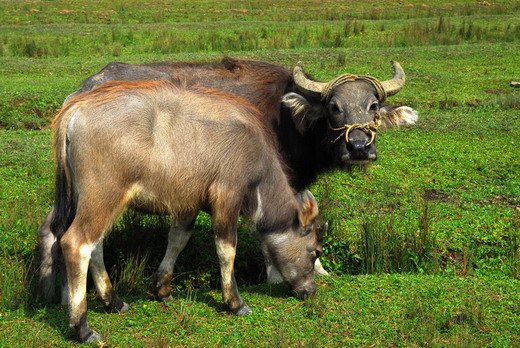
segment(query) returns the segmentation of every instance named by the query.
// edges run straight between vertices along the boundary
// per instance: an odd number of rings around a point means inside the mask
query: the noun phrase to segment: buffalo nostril
[[[351,149],[353,151],[358,152],[362,152],[366,151],[367,146],[367,142],[363,140],[352,140],[354,141],[349,141],[348,145]]]

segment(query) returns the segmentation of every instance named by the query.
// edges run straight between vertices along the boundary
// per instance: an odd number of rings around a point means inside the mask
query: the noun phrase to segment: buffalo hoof
[[[172,295],[168,295],[168,296],[161,298],[160,301],[162,301],[164,303],[168,303],[173,301],[173,299]]]
[[[130,305],[125,302],[121,301],[119,298],[115,298],[110,304],[106,306],[106,308],[107,312],[112,313],[122,313],[126,312],[130,309]]]
[[[92,330],[90,335],[86,337],[87,338],[81,340],[82,343],[85,343],[90,344],[99,342],[103,341],[103,337],[99,334],[96,331]]]
[[[157,300],[162,302],[167,303],[173,300],[173,298],[171,295],[171,285],[172,273],[165,272],[161,272],[157,271],[152,277],[153,287],[151,291],[154,296]]]
[[[252,312],[249,306],[245,304],[242,307],[237,310],[234,310],[233,313],[238,316],[243,316],[251,314]]]
[[[84,343],[94,343],[99,342],[103,340],[103,337],[95,331],[91,329],[89,325],[84,321],[82,325],[75,326],[76,331],[79,342]],[[85,316],[83,320],[87,320]]]
[[[123,304],[119,310],[118,311],[119,313],[123,313],[127,312],[130,308],[130,305],[125,302],[123,302]]]

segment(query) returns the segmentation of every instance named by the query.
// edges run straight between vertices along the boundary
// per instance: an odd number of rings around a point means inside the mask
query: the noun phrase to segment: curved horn
[[[327,84],[328,83],[323,83],[314,81],[307,78],[303,72],[302,63],[298,62],[293,70],[293,75],[294,81],[298,89],[305,94],[309,96],[314,97],[321,98],[322,92]]]
[[[394,75],[392,79],[385,81],[381,82],[383,87],[386,92],[387,96],[391,96],[397,94],[401,90],[405,83],[405,73],[400,64],[396,61],[392,60],[394,71]]]

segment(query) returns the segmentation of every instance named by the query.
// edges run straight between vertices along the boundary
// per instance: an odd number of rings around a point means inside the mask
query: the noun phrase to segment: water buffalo
[[[379,126],[388,126],[416,123],[417,113],[409,107],[399,107],[383,104],[385,98],[398,93],[405,83],[405,74],[399,63],[393,61],[394,75],[390,80],[380,82],[369,76],[344,74],[327,83],[316,82],[305,75],[301,65],[297,65],[291,72],[283,67],[269,63],[225,58],[217,63],[166,62],[137,65],[120,63],[110,63],[99,72],[85,80],[81,88],[68,97],[74,97],[108,81],[117,80],[164,80],[176,82],[189,86],[202,86],[226,90],[249,101],[260,111],[262,123],[273,131],[273,140],[276,144],[282,160],[288,171],[290,185],[298,191],[308,187],[320,174],[336,168],[348,170],[354,165],[365,165],[376,160],[376,133]],[[39,229],[39,239],[41,254],[41,265],[40,270],[41,288],[44,300],[51,301],[54,297],[54,281],[58,248],[57,238],[50,228],[54,207]],[[157,295],[161,299],[169,299],[170,289],[169,285],[175,261],[176,246],[170,244],[154,278]],[[193,218],[175,223],[170,233],[180,230],[191,231],[194,223]],[[280,279],[275,268],[269,266],[267,259],[268,281],[275,282]],[[317,259],[316,274],[326,273]],[[67,293],[65,283],[61,289]]]
[[[88,326],[86,311],[86,277],[89,266],[99,296],[106,305],[117,311],[124,311],[129,307],[115,295],[103,262],[102,240],[116,218],[126,207],[174,216],[174,221],[190,221],[202,210],[210,211],[220,265],[223,299],[235,315],[246,315],[252,311],[238,294],[233,268],[237,238],[237,220],[241,212],[254,223],[265,257],[277,268],[299,298],[305,298],[315,293],[314,263],[321,252],[324,226],[319,219],[316,201],[308,191],[298,197],[290,186],[273,139],[272,131],[261,122],[261,115],[252,104],[233,94],[203,87],[180,88],[165,80],[144,82],[109,82],[70,99],[56,117],[54,146],[57,160],[56,197],[51,225],[58,235],[65,264],[69,290],[68,302],[70,325],[74,327],[81,342],[96,342],[102,337]],[[169,238],[176,255],[183,249],[191,233],[177,228]]]

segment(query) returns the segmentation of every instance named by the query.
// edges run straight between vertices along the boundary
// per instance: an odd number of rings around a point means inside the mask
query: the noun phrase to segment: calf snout
[[[297,298],[302,299],[302,300],[307,298],[315,294],[317,289],[316,285],[313,281],[311,283],[300,286],[293,289],[294,292]]]

